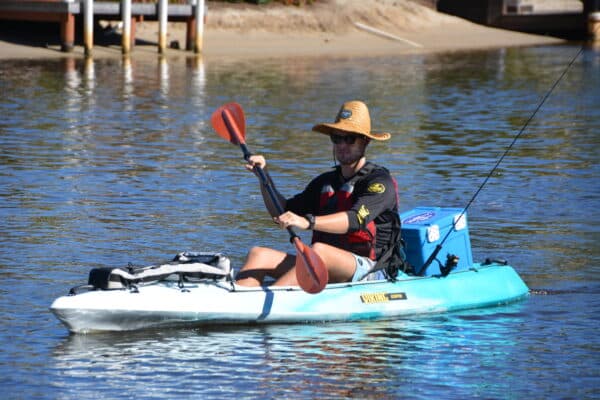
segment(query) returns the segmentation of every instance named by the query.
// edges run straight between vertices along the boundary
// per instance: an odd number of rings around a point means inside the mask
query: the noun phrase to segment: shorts
[[[360,280],[384,280],[385,276],[382,270],[379,270],[369,274],[365,277],[366,274],[375,266],[376,262],[367,257],[357,255],[353,254],[355,258],[356,262],[356,269],[354,274],[352,278],[352,282],[356,282]]]

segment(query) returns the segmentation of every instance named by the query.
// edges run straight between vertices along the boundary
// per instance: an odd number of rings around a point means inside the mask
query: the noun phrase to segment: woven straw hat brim
[[[343,132],[349,134],[356,134],[363,135],[367,137],[375,140],[382,141],[390,139],[391,135],[390,133],[384,133],[368,132],[364,131],[357,127],[353,124],[349,124],[347,121],[343,120],[336,123],[324,123],[313,126],[312,130],[318,132],[329,135],[335,133]]]

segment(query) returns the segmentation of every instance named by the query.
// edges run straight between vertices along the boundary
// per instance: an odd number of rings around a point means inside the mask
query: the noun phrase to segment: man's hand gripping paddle
[[[324,263],[311,247],[305,245],[294,231],[292,227],[287,227],[291,242],[295,245],[297,252],[295,268],[296,268],[296,277],[301,288],[308,293],[315,294],[321,292],[328,282],[328,270]],[[212,126],[220,136],[234,144],[239,145],[246,160],[252,155],[245,144],[245,119],[242,107],[236,103],[227,103],[219,108],[212,114],[211,119]],[[259,167],[253,168],[266,188],[271,200],[276,207],[279,214],[283,214],[284,210],[278,199],[265,171]]]

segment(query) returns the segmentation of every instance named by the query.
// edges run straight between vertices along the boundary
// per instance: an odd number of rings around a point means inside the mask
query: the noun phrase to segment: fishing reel
[[[428,268],[434,260],[437,262],[439,267],[441,277],[446,277],[453,269],[457,267],[459,260],[459,256],[452,254],[447,254],[445,266],[436,258],[439,252],[442,248],[441,244],[438,244],[435,249],[421,269],[419,275],[424,276]]]
[[[436,259],[437,263],[438,262],[442,278],[443,277],[447,276],[453,269],[457,267],[459,261],[459,257],[453,254],[447,254],[446,264],[442,266],[441,262],[440,261]]]

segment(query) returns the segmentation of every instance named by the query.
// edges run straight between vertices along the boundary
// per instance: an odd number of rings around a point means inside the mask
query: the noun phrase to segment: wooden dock
[[[582,39],[595,36],[595,27],[588,27],[595,22],[597,13],[600,7],[600,0],[581,0],[581,2],[569,0],[555,0],[551,2],[547,0],[437,0],[437,7],[439,11],[458,16],[476,23],[493,27],[530,33],[554,36],[570,39]],[[549,3],[564,4],[566,5],[576,3],[581,10],[576,11],[567,6],[563,9],[553,10],[547,10]]]
[[[187,4],[168,4],[168,0],[158,0],[154,3],[142,3],[125,0],[114,2],[87,0],[0,0],[0,19],[19,21],[32,21],[55,22],[60,24],[60,31],[61,51],[68,52],[73,50],[75,43],[76,22],[80,19],[84,28],[83,39],[86,54],[91,54],[93,46],[94,20],[112,20],[121,21],[123,26],[122,45],[123,53],[129,53],[135,43],[135,32],[136,22],[147,20],[159,21],[158,52],[164,52],[166,45],[166,39],[167,21],[182,22],[187,24],[186,49],[198,53],[202,52],[202,44],[203,28],[206,12],[204,0],[196,0]]]

